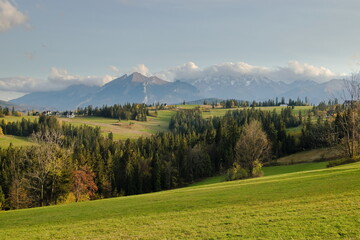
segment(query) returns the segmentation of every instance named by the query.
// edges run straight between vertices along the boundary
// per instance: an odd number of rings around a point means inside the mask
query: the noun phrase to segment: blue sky
[[[243,62],[254,66],[277,69],[289,66],[290,61],[308,66],[325,68],[335,74],[348,73],[359,70],[360,54],[360,29],[357,25],[360,21],[360,1],[339,0],[305,0],[301,1],[283,0],[105,0],[30,0],[0,0],[0,99],[8,99],[15,96],[14,92],[22,93],[31,91],[38,86],[38,82],[55,83],[58,75],[67,80],[95,82],[101,78],[118,75],[138,69],[133,67],[144,64],[147,72],[158,73],[191,62],[202,68],[230,62],[235,63]],[[23,86],[21,81],[28,81]]]

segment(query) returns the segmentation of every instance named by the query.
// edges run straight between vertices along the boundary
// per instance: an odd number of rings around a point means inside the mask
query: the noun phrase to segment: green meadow
[[[9,135],[3,135],[1,136],[0,137],[0,147],[3,148],[7,148],[11,144],[16,147],[25,147],[34,145],[36,143],[31,142],[28,138],[24,137],[15,136]]]
[[[23,118],[27,119],[28,121],[29,119],[32,120],[36,119],[39,117],[37,116],[28,116],[24,115],[26,116],[19,116],[21,117],[15,116],[7,116],[0,118],[0,121],[4,120],[8,122],[14,122],[19,121]]]
[[[239,108],[223,109],[217,108],[211,109],[213,108],[208,108],[207,110],[203,112],[203,116],[204,118],[208,118],[216,116],[219,117],[219,116],[223,116],[229,111],[246,109],[244,108]],[[299,114],[299,111],[302,111],[304,117],[306,111],[313,109],[312,108],[312,106],[295,106],[293,110],[294,114],[297,115]],[[275,107],[255,107],[255,109],[259,109],[265,111],[274,111],[274,110],[278,113],[280,113],[282,109],[284,109],[287,107],[281,107],[277,106]],[[188,108],[190,107],[185,107]]]
[[[108,135],[112,131],[115,140],[124,140],[128,138],[135,139],[141,136],[146,137],[150,136],[159,132],[167,131],[168,129],[170,118],[176,112],[172,110],[159,110],[157,117],[149,116],[147,117],[147,121],[120,120],[116,119],[100,117],[86,117],[64,118],[59,118],[60,121],[69,124],[76,126],[85,125],[96,127],[100,127],[101,130],[104,135]],[[151,115],[155,112],[150,111]]]
[[[330,148],[320,148],[311,150],[303,151],[293,154],[277,159],[277,163],[282,165],[291,164],[310,162],[319,161],[332,160],[341,157],[341,153],[340,153],[338,148],[336,147],[332,147]]]
[[[290,164],[285,165],[275,166],[266,166],[262,168],[263,174],[264,176],[268,176],[281,174],[288,173],[305,171],[322,169],[326,168],[328,162],[309,162],[307,163],[300,163],[289,165]],[[203,179],[202,181],[196,182],[190,185],[191,186],[196,186],[207,185],[216,183],[225,182],[226,180],[226,175],[225,174]],[[283,161],[282,164],[284,164]],[[297,154],[292,154],[295,155]]]
[[[305,165],[294,167],[302,170],[298,171],[292,166],[273,167],[268,176],[251,179],[200,185],[173,190],[147,194],[63,205],[5,212],[0,212],[0,239],[7,239],[360,239],[360,163],[355,163],[332,168],[326,168],[319,166],[304,170]]]

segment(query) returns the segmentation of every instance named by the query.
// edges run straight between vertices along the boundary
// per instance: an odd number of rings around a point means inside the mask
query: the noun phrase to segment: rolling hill
[[[39,208],[21,210],[5,212],[0,212],[0,239],[167,239],[360,239],[360,210],[359,206],[360,196],[360,163],[355,163],[333,168],[304,171],[288,173],[282,169],[281,173],[274,172],[268,176],[258,178],[190,187],[167,191],[133,196]]]

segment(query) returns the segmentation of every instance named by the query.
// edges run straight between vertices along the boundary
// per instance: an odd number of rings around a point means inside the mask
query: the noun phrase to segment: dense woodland
[[[202,118],[200,109],[184,110],[178,111],[171,119],[169,125],[170,132],[159,133],[148,138],[141,137],[137,140],[113,141],[111,133],[107,138],[100,133],[100,129],[86,126],[76,127],[66,124],[60,125],[55,117],[40,116],[38,120],[23,120],[13,123],[0,122],[0,126],[4,134],[10,134],[20,136],[30,136],[37,145],[25,148],[10,147],[5,149],[0,149],[0,203],[4,209],[13,209],[49,205],[64,201],[71,193],[76,201],[88,198],[93,199],[152,192],[184,186],[199,179],[223,173],[232,168],[237,161],[237,150],[242,148],[240,137],[255,120],[265,134],[269,142],[269,153],[262,159],[262,163],[273,165],[276,158],[306,149],[335,145],[341,142],[347,134],[343,119],[348,119],[352,112],[339,106],[325,104],[326,108],[317,109],[304,113],[300,112],[295,115],[291,107],[285,108],[279,113],[275,111],[263,111],[253,108],[229,111],[224,117]],[[316,114],[323,113],[327,108],[336,111],[334,120],[318,118]],[[297,137],[288,134],[286,128],[302,126],[301,136]],[[253,176],[251,169],[241,165],[241,171],[245,172],[245,176]],[[113,109],[117,108],[104,107],[102,111]]]
[[[278,106],[286,104],[286,105],[291,106],[305,106],[310,105],[307,98],[304,99],[306,100],[300,100],[302,99],[298,98],[295,100],[290,98],[287,103],[284,97],[280,98],[282,99],[277,98],[264,101],[250,101],[231,99],[220,101],[219,105],[220,104],[223,108],[227,108],[248,107],[261,107]],[[203,104],[207,104],[206,99]],[[213,103],[211,104],[214,106],[217,104]]]
[[[94,107],[90,106],[83,108],[79,108],[77,109],[77,113],[78,115],[87,116],[96,116],[100,117],[113,118],[121,120],[128,120],[147,121],[147,116],[149,115],[149,111],[146,105],[144,104],[133,104],[127,103],[129,104],[122,105],[118,105],[116,104],[112,106]]]

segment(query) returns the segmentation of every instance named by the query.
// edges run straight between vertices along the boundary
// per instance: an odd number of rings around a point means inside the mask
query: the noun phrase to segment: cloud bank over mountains
[[[74,74],[69,73],[66,69],[63,69],[52,67],[48,76],[47,80],[21,76],[17,77],[0,78],[0,91],[9,91],[26,93],[33,92],[43,91],[56,90],[64,89],[72,85],[77,85],[81,84],[89,86],[102,86],[107,83],[111,81],[116,77],[108,75],[102,76],[82,76]]]
[[[53,67],[52,67],[48,78],[48,82],[56,89],[57,89],[65,88],[71,85],[77,85],[82,84],[90,86],[101,86],[113,80],[115,77],[109,75],[101,76],[102,77],[96,76],[83,76],[72,74],[71,74],[65,69],[61,69]]]
[[[51,68],[47,79],[41,79],[23,76],[15,77],[0,78],[0,91],[24,93],[39,91],[60,90],[70,86],[82,84],[90,86],[101,86],[126,73],[138,72],[146,76],[150,76],[154,75],[162,79],[169,81],[173,81],[180,80],[188,82],[192,82],[198,79],[206,79],[213,81],[222,77],[238,79],[248,76],[267,78],[273,81],[277,82],[281,81],[289,83],[299,80],[308,80],[320,83],[328,81],[335,78],[342,78],[346,75],[336,73],[325,67],[320,67],[296,61],[290,61],[285,67],[267,67],[251,65],[244,62],[229,62],[218,64],[203,68],[199,67],[193,62],[189,62],[177,67],[173,67],[157,72],[151,72],[149,68],[142,63],[134,67],[129,71],[125,72],[121,72],[117,66],[109,66],[109,70],[113,71],[113,75],[95,76],[83,76],[71,73],[64,69],[53,67]]]
[[[186,80],[193,80],[201,78],[221,77],[223,76],[237,78],[241,77],[245,75],[250,75],[266,77],[274,81],[282,81],[287,83],[299,80],[311,80],[317,82],[324,82],[336,78],[342,77],[345,75],[335,73],[329,69],[324,67],[319,67],[308,64],[304,64],[297,61],[290,61],[286,67],[277,67],[273,68],[251,65],[244,62],[236,62],[238,63],[229,62],[210,66],[202,69],[192,62],[189,62],[181,66],[170,68],[164,71],[154,74],[157,76],[165,80],[172,81],[179,79]]]

